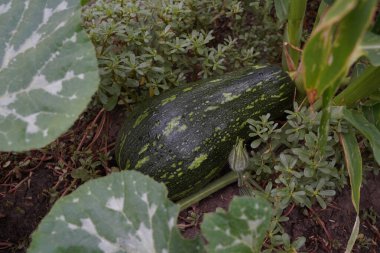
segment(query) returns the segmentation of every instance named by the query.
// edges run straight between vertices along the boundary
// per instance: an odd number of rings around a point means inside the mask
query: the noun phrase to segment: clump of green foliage
[[[326,208],[326,201],[331,197],[335,195],[335,190],[340,189],[347,183],[346,178],[346,172],[339,147],[339,133],[347,131],[347,126],[343,120],[331,118],[327,144],[325,150],[319,149],[318,142],[318,129],[321,117],[321,113],[313,112],[305,107],[299,107],[296,103],[293,111],[287,111],[288,115],[286,124],[279,128],[277,123],[269,120],[270,114],[261,116],[259,120],[249,120],[251,132],[250,136],[256,139],[250,144],[253,149],[253,155],[250,161],[251,175],[255,181],[263,181],[267,182],[264,192],[277,208],[284,209],[293,203],[302,206],[311,207],[313,203],[317,202],[322,208]]]
[[[281,42],[282,36],[281,25],[277,23],[270,13],[273,8],[273,1],[244,1],[230,0],[226,1],[204,0],[175,0],[171,1],[163,0],[117,0],[111,1],[100,0],[85,6],[83,12],[83,23],[95,46],[100,69],[101,83],[98,97],[109,111],[118,103],[127,104],[142,100],[148,96],[158,95],[161,91],[188,81],[192,81],[228,71],[244,66],[256,64],[263,59],[268,62],[279,62],[281,51]]]
[[[270,114],[261,116],[259,120],[249,120],[250,136],[254,140],[250,143],[251,153],[248,166],[242,177],[239,177],[239,184],[243,194],[253,196],[262,195],[273,204],[275,214],[272,219],[268,233],[264,252],[272,252],[282,248],[286,253],[296,251],[304,245],[306,238],[301,236],[292,242],[280,223],[290,220],[284,214],[284,210],[292,205],[311,208],[314,203],[318,203],[322,208],[326,208],[328,200],[335,195],[337,190],[341,190],[347,183],[347,175],[342,158],[343,155],[339,148],[339,133],[348,131],[346,123],[338,117],[331,119],[326,149],[322,151],[318,146],[318,130],[322,113],[313,111],[306,107],[299,106],[295,102],[293,111],[287,111],[287,121],[281,126],[270,119]]]

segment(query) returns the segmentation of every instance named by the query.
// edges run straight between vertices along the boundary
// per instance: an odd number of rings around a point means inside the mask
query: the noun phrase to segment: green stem
[[[307,0],[290,0],[289,6],[289,10],[288,23],[286,29],[285,28],[284,41],[289,42],[292,46],[300,48],[301,44],[301,39],[303,28],[303,22],[305,14],[306,8]],[[300,56],[300,52],[293,48],[289,47],[287,49],[296,69],[298,68]],[[285,70],[289,70],[285,59],[283,59],[283,66]]]
[[[204,188],[198,192],[186,198],[182,199],[176,203],[180,206],[180,210],[183,210],[187,208],[205,198],[215,192],[236,181],[238,177],[236,172],[231,171],[222,177],[218,179],[217,179],[209,184]]]
[[[263,192],[265,191],[254,179],[250,178],[249,181],[250,184],[260,191]]]

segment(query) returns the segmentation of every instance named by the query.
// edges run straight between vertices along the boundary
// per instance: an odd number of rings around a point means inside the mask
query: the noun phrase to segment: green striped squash
[[[291,108],[294,89],[294,84],[287,74],[277,67],[271,66],[257,66],[252,68],[230,73],[219,77],[178,87],[171,90],[143,104],[128,117],[120,131],[115,152],[116,159],[121,169],[134,169],[152,177],[156,180],[165,183],[169,192],[169,197],[173,200],[177,200],[199,190],[215,177],[226,163],[230,151],[237,137],[247,137],[248,132],[247,119],[251,118],[255,119],[264,114],[270,113],[273,119],[283,116],[285,109]]]

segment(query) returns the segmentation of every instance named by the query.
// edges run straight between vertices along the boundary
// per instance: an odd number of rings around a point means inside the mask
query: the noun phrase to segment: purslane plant
[[[186,82],[208,77],[248,65],[252,65],[263,59],[267,61],[276,61],[280,55],[281,43],[281,31],[280,26],[270,15],[271,6],[263,6],[257,1],[239,1],[181,0],[169,1],[136,0],[132,1],[120,0],[111,1],[99,0],[94,3],[85,6],[83,12],[83,22],[96,48],[101,76],[101,85],[97,96],[107,109],[112,109],[118,102],[128,104],[141,100],[148,96],[158,95],[162,91]]]
[[[342,154],[336,149],[339,145],[338,133],[345,130],[344,123],[340,120],[332,121],[328,141],[327,149],[322,155],[318,148],[318,130],[321,113],[310,113],[306,107],[299,107],[296,103],[293,111],[287,111],[288,114],[286,123],[282,128],[278,128],[277,124],[269,120],[269,115],[262,116],[260,120],[253,120],[249,121],[250,127],[252,132],[250,136],[256,138],[250,145],[253,149],[250,167],[253,179],[258,182],[265,180],[271,189],[268,196],[274,202],[278,203],[277,206],[284,210],[292,202],[301,206],[311,207],[311,205],[317,201],[322,208],[326,208],[326,200],[335,195],[335,189],[341,189],[346,183],[346,175],[344,166],[342,163]]]

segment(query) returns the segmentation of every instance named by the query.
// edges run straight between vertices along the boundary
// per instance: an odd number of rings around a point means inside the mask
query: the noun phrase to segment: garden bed
[[[326,209],[322,209],[318,206],[313,206],[312,210],[294,207],[289,207],[285,212],[289,220],[283,224],[287,233],[294,239],[303,236],[307,238],[305,246],[300,250],[303,252],[344,252],[351,231],[355,220],[355,212],[351,200],[350,189],[346,188],[333,199]],[[374,253],[380,252],[380,232],[379,234],[380,222],[379,218],[380,210],[380,194],[377,188],[380,181],[380,175],[376,176],[369,172],[366,182],[363,186],[362,191],[361,209],[363,221],[360,230],[361,235],[353,252],[369,252]],[[233,197],[239,194],[239,188],[234,184],[229,186],[181,213],[179,221],[180,227],[183,227],[183,235],[188,238],[193,238],[199,234],[199,227],[204,213],[213,212],[219,207],[227,209],[229,203]],[[194,221],[194,217],[198,218]]]
[[[66,135],[57,141],[66,144],[62,150],[54,148],[14,155],[5,153],[2,154],[1,186],[0,191],[0,252],[8,253],[13,252],[24,253],[30,241],[29,237],[58,198],[71,192],[79,183],[63,173],[56,165],[59,161],[66,160],[67,164],[71,164],[70,158],[67,154],[68,150],[76,149],[88,128],[87,136],[95,136],[99,125],[102,121],[98,114],[100,109],[84,113],[84,115]],[[350,190],[347,186],[343,191],[339,193],[324,210],[315,205],[305,214],[305,209],[291,206],[285,212],[290,220],[282,224],[288,234],[294,239],[300,236],[307,237],[306,245],[302,250],[308,252],[344,252],[355,218],[355,211],[352,204]],[[366,174],[366,179],[361,192],[361,214],[363,218],[360,229],[361,234],[353,252],[380,252],[380,192],[378,188],[380,181],[380,175],[375,175],[370,172]],[[232,197],[239,194],[239,189],[235,183],[213,194],[198,204],[180,213],[178,223],[183,235],[187,238],[193,238],[199,235],[199,227],[204,213],[213,212],[219,207],[227,209]],[[123,113],[119,109],[109,113],[104,114],[107,119],[97,140],[92,147],[94,153],[108,145],[112,147],[116,136],[117,130],[120,126]],[[111,159],[105,168],[97,168],[96,174],[103,175],[112,170],[114,163]],[[86,138],[82,145],[86,147],[92,142],[93,138]],[[27,160],[31,161],[25,166],[19,166]],[[4,169],[6,162],[11,161]],[[98,123],[93,124],[96,117]]]
[[[21,185],[19,189],[12,193],[8,193],[1,199],[0,210],[0,215],[1,224],[0,228],[1,252],[7,253],[12,252],[25,252],[29,242],[29,236],[36,228],[41,219],[45,216],[51,206],[49,190],[59,178],[46,169],[36,169],[29,181],[33,182],[28,189],[27,181]],[[304,215],[303,209],[295,208],[288,213],[290,220],[284,224],[287,232],[294,238],[305,236],[308,240],[303,250],[307,252],[343,252],[355,219],[355,211],[352,206],[349,188],[340,193],[324,211],[317,206],[310,215]],[[380,194],[377,189],[380,181],[380,176],[370,175],[362,190],[362,214],[367,216],[360,228],[361,236],[354,252],[380,252],[380,235],[379,231],[380,225],[379,215],[380,211]],[[214,194],[193,207],[181,212],[179,222],[180,228],[185,227],[182,233],[187,238],[193,238],[199,234],[199,227],[203,213],[213,212],[218,207],[227,209],[229,203],[233,196],[239,193],[237,186],[234,184]],[[197,218],[195,223],[193,219],[194,213]]]
[[[105,35],[104,45],[97,45],[97,55],[102,75],[102,82],[97,96],[71,128],[59,138],[44,148],[21,153],[5,152],[0,153],[0,253],[25,253],[30,243],[30,237],[57,200],[69,194],[85,182],[119,171],[113,154],[119,129],[134,103],[186,81],[192,81],[223,73],[229,65],[232,69],[255,64],[266,58],[265,62],[280,65],[282,31],[271,21],[259,26],[253,12],[245,13],[238,9],[242,6],[235,3],[228,14],[216,12],[206,27],[211,31],[192,32],[193,27],[186,28],[165,26],[159,27],[163,32],[161,46],[156,46],[154,38],[146,50],[149,54],[129,42],[124,35],[111,39],[91,25],[93,12],[89,11],[84,15],[88,30],[95,45]],[[305,236],[306,242],[300,252],[345,252],[357,213],[354,207],[355,202],[342,156],[341,150],[334,150],[347,132],[348,122],[344,123],[341,130],[339,118],[339,130],[336,124],[328,135],[335,146],[330,146],[336,153],[339,159],[332,155],[321,155],[319,162],[327,162],[313,172],[307,171],[309,157],[300,151],[299,145],[311,144],[302,138],[281,143],[279,153],[288,148],[281,158],[272,158],[276,165],[269,169],[272,174],[263,171],[256,173],[254,166],[250,172],[264,189],[269,181],[281,190],[271,192],[271,201],[283,202],[287,205],[281,217],[289,220],[280,223],[292,241]],[[357,149],[364,162],[363,181],[360,194],[360,230],[353,252],[380,252],[380,192],[378,188],[380,177],[378,165],[368,165],[368,160],[374,160],[366,135],[356,138],[363,129],[354,130],[350,125],[353,137],[350,142],[357,145]],[[185,239],[199,237],[206,241],[204,235],[200,233],[200,227],[205,213],[215,212],[217,208],[227,209],[233,197],[241,194],[238,185],[234,183],[180,212],[177,225]],[[320,1],[308,1],[303,31],[298,40],[302,49],[312,30]],[[284,202],[284,194],[288,189],[293,176],[299,179],[296,191],[301,194],[293,198],[293,187],[289,199]],[[181,51],[171,51],[175,36],[164,34],[172,29],[181,34]],[[252,26],[262,36],[260,41],[254,33],[249,35],[247,41],[242,39],[234,41],[229,37],[249,32]],[[300,129],[307,129],[317,140],[317,127],[306,120],[300,124]],[[282,157],[289,162],[288,157],[294,158],[295,171],[280,165]],[[263,47],[262,57],[250,50],[250,38],[256,47]],[[116,66],[108,63],[119,58],[120,50],[126,50],[132,54],[123,54]],[[294,45],[288,52],[297,59],[300,50]],[[198,26],[201,21],[185,13],[185,17]],[[312,199],[321,192],[327,193],[317,196],[327,200],[327,207],[323,209],[324,200]],[[139,60],[141,69],[135,72],[129,70]],[[356,127],[358,117],[344,118]],[[274,6],[267,9],[270,18],[275,18]],[[361,73],[358,64],[349,71],[354,74]],[[252,151],[265,152],[256,148],[267,145],[263,140]],[[358,113],[360,109],[347,107],[346,112]],[[314,102],[314,94],[308,90],[309,102]],[[283,173],[289,181],[280,181],[278,176]],[[103,14],[99,10],[97,20],[104,20]],[[244,48],[247,59],[241,56],[240,48]],[[370,65],[370,58],[358,63]],[[150,20],[150,16],[142,12],[138,14]],[[263,247],[269,247],[270,242],[267,238]],[[162,22],[167,22],[166,16],[159,16]],[[214,66],[206,59],[214,57]],[[324,187],[325,177],[329,185],[322,189],[317,186]],[[155,55],[160,49],[164,58]],[[317,177],[316,173],[321,173],[323,180]],[[131,18],[140,26],[139,19]],[[316,147],[307,146],[307,152]],[[307,209],[310,198],[313,204]],[[316,191],[315,195],[310,194],[311,189]],[[339,77],[344,85],[348,82]],[[153,80],[148,87],[147,79]],[[281,120],[278,125],[288,124]],[[164,82],[160,75],[168,78]],[[307,112],[314,113],[313,107]],[[172,41],[165,41],[169,36]],[[242,23],[241,15],[245,15]],[[121,17],[120,25],[124,25]]]

